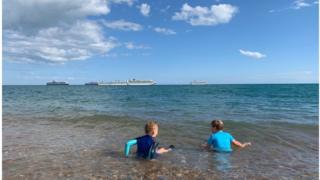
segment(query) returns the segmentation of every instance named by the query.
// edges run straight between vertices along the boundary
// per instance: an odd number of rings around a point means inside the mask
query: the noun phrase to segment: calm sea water
[[[318,85],[314,84],[304,84],[302,85],[217,85],[195,86],[182,85],[172,86],[142,86],[136,87],[131,86],[121,87],[95,86],[4,86],[3,91],[3,110],[4,114],[18,115],[32,117],[79,117],[100,114],[118,116],[130,116],[148,119],[150,118],[162,121],[181,121],[194,120],[199,121],[217,118],[228,120],[254,122],[268,121],[297,123],[302,124],[318,124]]]
[[[5,179],[82,179],[106,178],[111,179],[143,178],[152,179],[174,179],[178,177],[184,179],[231,179],[318,179],[318,153],[319,149],[318,140],[318,105],[319,93],[317,84],[286,85],[208,85],[204,86],[172,85],[112,87],[104,86],[3,86],[3,174]],[[156,119],[160,125],[160,133],[157,138],[161,145],[166,146],[174,144],[177,150],[161,156],[155,161],[141,161],[134,158],[134,154],[129,158],[125,158],[123,154],[124,143],[129,139],[143,134],[143,127],[147,119]],[[225,121],[225,130],[229,132],[239,141],[252,141],[252,146],[245,149],[234,148],[234,152],[230,154],[221,154],[201,149],[199,145],[205,141],[210,134],[210,121],[216,117]]]

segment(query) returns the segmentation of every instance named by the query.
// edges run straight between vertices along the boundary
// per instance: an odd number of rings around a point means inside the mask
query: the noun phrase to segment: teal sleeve
[[[125,156],[128,157],[130,152],[131,146],[135,145],[136,143],[137,145],[137,140],[135,139],[134,139],[127,141],[127,142],[125,146]]]

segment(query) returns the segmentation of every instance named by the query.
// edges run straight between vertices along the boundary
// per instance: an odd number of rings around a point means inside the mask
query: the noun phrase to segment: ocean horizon
[[[297,82],[295,83],[208,83],[204,85],[193,85],[194,86],[198,86],[215,85],[291,85],[308,84],[315,84],[319,85],[319,83],[317,82]],[[44,84],[4,84],[1,86],[46,86],[45,82]],[[190,83],[157,83],[153,85],[150,86],[163,85],[191,85]],[[81,83],[69,84],[69,86],[76,85],[74,86],[85,85],[85,81],[84,83]],[[111,85],[101,85],[104,86],[113,86]],[[148,86],[150,85],[145,85]]]

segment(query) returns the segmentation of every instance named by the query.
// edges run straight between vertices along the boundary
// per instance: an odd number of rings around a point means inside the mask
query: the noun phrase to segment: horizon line
[[[215,85],[278,85],[301,84],[319,84],[319,82],[297,82],[291,83],[287,82],[289,83],[209,83],[202,85],[193,85],[190,83],[162,83],[151,85],[141,85],[144,86],[149,86],[166,85],[187,85],[198,86]],[[48,86],[45,84],[2,84],[2,86]],[[69,84],[66,86],[86,86],[84,82],[83,84]],[[116,85],[104,85],[107,86],[118,86]],[[122,85],[125,86],[135,86],[133,85]]]

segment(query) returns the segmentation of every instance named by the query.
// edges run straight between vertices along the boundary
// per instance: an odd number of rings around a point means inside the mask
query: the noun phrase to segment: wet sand
[[[283,138],[281,134],[277,134],[278,129],[274,127],[269,129],[265,126],[252,128],[248,125],[238,128],[231,128],[233,134],[243,140],[253,141],[253,146],[247,149],[235,150],[232,154],[221,155],[201,149],[199,145],[206,139],[209,133],[205,123],[201,122],[189,124],[169,123],[160,123],[160,133],[158,139],[163,146],[173,144],[178,148],[174,151],[161,156],[156,160],[149,161],[136,159],[133,152],[129,158],[125,158],[123,154],[124,144],[128,139],[142,135],[145,120],[134,119],[125,117],[112,117],[99,116],[73,120],[37,119],[32,120],[9,117],[3,117],[3,179],[10,179],[222,179],[309,179],[318,179],[318,156],[317,131],[316,127],[306,127],[307,131],[302,133],[289,133],[295,130],[295,125],[281,130],[288,134],[288,138]],[[294,136],[308,138],[307,142],[302,138],[298,139]],[[235,127],[239,124],[234,125],[230,122],[230,127]]]

